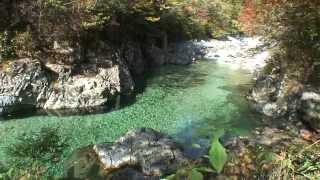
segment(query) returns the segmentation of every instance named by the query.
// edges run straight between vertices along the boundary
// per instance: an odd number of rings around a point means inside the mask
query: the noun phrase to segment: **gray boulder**
[[[98,72],[89,76],[80,74],[70,76],[60,77],[57,82],[52,84],[50,91],[47,95],[47,100],[43,107],[45,109],[64,109],[85,108],[89,107],[100,106],[106,104],[111,98],[120,93],[120,73],[119,66],[116,65],[110,68],[98,68]]]
[[[21,109],[30,109],[40,107],[46,102],[45,95],[48,90],[49,86],[49,80],[39,61],[26,58],[27,59],[20,59],[15,61],[9,62],[5,65],[4,64],[0,73],[0,104],[1,114],[5,114],[12,113]]]
[[[318,93],[314,91],[307,91],[302,94],[301,101],[301,106],[299,110],[300,111],[302,115],[302,119],[306,122],[313,128],[320,131],[320,93]]]
[[[188,162],[188,160],[184,155],[181,149],[178,144],[174,142],[171,138],[161,133],[151,129],[142,128],[135,130],[129,132],[113,144],[105,144],[95,145],[94,150],[97,154],[99,159],[103,165],[105,170],[109,171],[126,167],[140,167],[141,171],[144,175],[153,176],[161,176],[170,173],[174,172],[179,166],[184,164]]]
[[[300,98],[303,91],[303,85],[297,81],[289,79],[286,75],[282,76],[279,74],[276,73],[268,75],[262,75],[258,77],[255,85],[252,89],[248,97],[252,101],[253,101],[256,109],[263,114],[270,117],[281,117],[288,114],[292,115],[296,114],[300,102]]]
[[[95,107],[104,105],[108,102],[114,99],[119,95],[123,93],[129,93],[133,91],[134,83],[128,68],[122,62],[104,54],[96,54],[96,58],[88,58],[90,62],[86,64],[72,65],[59,64],[56,62],[42,64],[39,60],[26,58],[2,63],[0,73],[0,115],[13,114],[32,109],[42,108],[48,110],[73,109],[78,109]]]

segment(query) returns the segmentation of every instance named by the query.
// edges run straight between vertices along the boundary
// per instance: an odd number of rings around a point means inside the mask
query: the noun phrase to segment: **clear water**
[[[6,121],[0,121],[0,161],[5,161],[10,158],[5,154],[5,150],[10,144],[15,143],[18,136],[39,130],[44,127],[57,127],[61,135],[67,137],[70,146],[64,150],[62,161],[50,167],[49,171],[53,174],[61,173],[64,161],[75,149],[91,144],[103,142],[112,142],[128,130],[139,127],[150,127],[169,134],[176,138],[179,141],[187,145],[197,144],[201,146],[207,146],[216,129],[224,129],[228,131],[242,135],[248,135],[255,127],[259,125],[259,116],[254,113],[250,108],[244,96],[251,84],[251,75],[244,71],[238,71],[232,70],[225,66],[218,65],[211,61],[203,61],[190,66],[166,66],[156,70],[148,75],[145,88],[142,93],[137,95],[136,101],[132,105],[124,107],[118,110],[106,113],[86,115],[64,116],[40,115]]]

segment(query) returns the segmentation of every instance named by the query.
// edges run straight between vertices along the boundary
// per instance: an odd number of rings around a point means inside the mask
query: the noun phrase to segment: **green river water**
[[[224,129],[229,132],[241,135],[249,135],[252,130],[259,125],[259,116],[250,109],[249,104],[245,99],[245,94],[252,83],[251,81],[252,75],[245,71],[235,70],[230,69],[226,66],[216,64],[211,61],[202,61],[198,63],[190,66],[167,66],[154,70],[148,74],[143,91],[137,95],[136,100],[132,104],[110,112],[95,114],[64,116],[48,115],[36,115],[28,117],[13,119],[5,121],[0,121],[0,162],[6,162],[11,158],[6,153],[7,147],[16,142],[18,137],[29,133],[38,131],[42,128],[47,127],[57,128],[60,135],[68,139],[68,144],[63,153],[61,161],[56,164],[50,164],[49,172],[56,175],[62,172],[64,161],[75,149],[96,143],[107,142],[113,141],[130,129],[141,127],[149,127],[171,135],[177,140],[187,146],[191,146],[195,144],[201,146],[209,146],[211,137],[217,129]]]

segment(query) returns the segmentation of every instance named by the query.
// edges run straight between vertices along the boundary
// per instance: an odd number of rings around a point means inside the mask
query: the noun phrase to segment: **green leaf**
[[[215,169],[218,173],[222,173],[220,172],[222,171],[224,166],[227,161],[228,156],[226,152],[226,150],[221,144],[218,139],[219,138],[215,138],[212,143],[211,148],[209,152],[209,159],[211,164]]]
[[[171,174],[173,175],[170,175],[166,177],[163,179],[161,180],[175,180],[176,178],[176,174]]]
[[[203,180],[204,179],[202,173],[198,172],[196,169],[192,169],[190,175],[189,173],[189,177],[188,180]]]
[[[215,171],[211,168],[213,167],[209,167],[201,166],[202,167],[197,167],[196,170],[200,172],[209,173],[214,173]]]

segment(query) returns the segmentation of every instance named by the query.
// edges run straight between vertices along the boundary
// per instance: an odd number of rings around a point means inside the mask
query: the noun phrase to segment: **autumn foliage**
[[[253,34],[255,30],[254,26],[255,26],[254,22],[256,19],[257,14],[255,2],[254,4],[253,0],[245,0],[243,7],[243,8],[240,15],[238,19],[241,24],[242,28],[242,30],[248,33]]]
[[[306,82],[312,74],[315,66],[320,60],[320,1],[316,0],[246,0],[241,14],[239,18],[243,30],[249,34],[265,36],[268,40],[277,44],[277,46],[274,57],[274,60],[278,65],[283,73],[287,73],[292,78]]]

